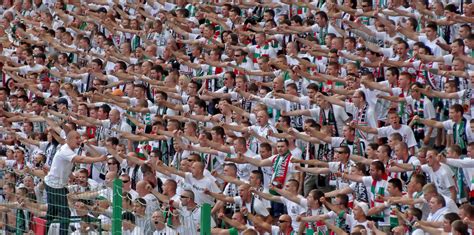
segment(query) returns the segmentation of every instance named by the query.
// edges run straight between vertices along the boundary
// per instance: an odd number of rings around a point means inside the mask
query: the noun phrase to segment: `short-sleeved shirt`
[[[212,192],[217,193],[221,192],[220,191],[218,187],[214,181],[207,177],[205,177],[199,180],[193,177],[191,173],[187,172],[185,174],[185,182],[190,184],[195,195],[195,200],[196,204],[201,205],[205,203],[210,203],[208,204],[214,205],[214,199],[210,196],[206,194],[204,194],[204,190],[207,189]]]
[[[392,134],[394,133],[398,133],[402,136],[403,140],[408,146],[409,147],[413,147],[417,145],[416,140],[414,134],[412,130],[409,126],[405,125],[401,125],[400,129],[395,129],[391,126],[386,126],[379,128],[377,128],[377,133],[379,137],[388,137]]]
[[[282,197],[280,197],[282,202],[286,206],[288,215],[292,218],[292,227],[295,228],[299,228],[299,226],[300,222],[297,222],[296,219],[297,216],[302,214],[306,212],[306,211],[301,205],[289,200],[289,199]],[[297,196],[301,199],[299,200],[305,199],[300,195]]]
[[[75,151],[70,148],[68,144],[64,144],[55,155],[52,162],[50,170],[45,178],[45,183],[49,186],[53,188],[65,188],[68,184],[69,177],[72,172],[74,166],[73,159],[77,154]]]
[[[425,164],[421,166],[422,171],[428,174],[431,180],[435,185],[438,190],[439,193],[447,197],[451,196],[450,188],[456,185],[453,178],[454,174],[450,167],[444,164],[441,164],[441,167],[436,171],[435,171],[429,166]]]
[[[249,203],[245,203],[245,205],[242,205],[243,203],[241,196],[235,196],[237,197],[233,197],[235,206],[240,208],[245,207],[249,210],[253,209],[255,213],[261,215],[265,217],[269,215],[269,213],[265,205],[260,199],[253,197],[253,198]]]

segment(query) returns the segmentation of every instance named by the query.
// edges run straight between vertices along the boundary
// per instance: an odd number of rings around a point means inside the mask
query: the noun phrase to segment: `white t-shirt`
[[[441,167],[436,171],[432,171],[434,170],[429,166],[425,164],[421,166],[422,171],[429,175],[429,176],[431,180],[435,185],[437,189],[438,193],[447,197],[451,197],[451,193],[449,189],[450,187],[454,187],[455,183],[453,178],[454,174],[449,166],[441,163]]]
[[[430,47],[433,55],[438,57],[443,55],[443,49],[435,43],[438,41],[439,41],[442,43],[446,43],[445,40],[440,37],[439,37],[432,41],[429,40],[425,34],[420,34],[419,38],[418,36],[418,41],[423,42],[426,46]]]
[[[274,133],[276,133],[277,132],[274,126],[268,124],[264,126],[257,126],[259,125],[249,126],[248,129],[249,131],[252,130],[260,136],[265,138],[274,143],[278,142],[276,141],[278,140],[274,137],[267,137],[268,133],[270,130]],[[251,137],[250,140],[250,144],[249,149],[256,153],[259,148],[260,142],[257,138],[253,137]]]
[[[474,98],[474,90],[471,90],[470,97],[463,97],[469,95],[469,93],[467,93],[469,89],[466,89],[456,92],[459,98],[458,100],[462,101],[463,103],[460,104],[464,104],[468,105],[469,109],[469,111],[464,113],[464,115],[470,117],[474,117],[474,106],[473,104],[472,106],[470,101]]]
[[[403,137],[403,141],[407,144],[410,149],[410,147],[414,147],[417,145],[414,134],[412,130],[409,126],[405,125],[401,125],[401,126],[398,130],[394,129],[390,124],[390,126],[386,126],[379,128],[377,128],[378,136],[381,137],[388,137],[392,134],[394,133],[398,133]]]
[[[53,188],[65,188],[68,184],[68,180],[74,166],[74,163],[72,162],[73,158],[77,155],[76,151],[71,149],[68,144],[64,144],[55,155],[52,162],[50,170],[45,178],[45,183],[49,186]]]
[[[297,222],[296,219],[297,216],[302,214],[306,212],[305,208],[301,206],[301,205],[287,199],[287,198],[280,196],[280,198],[283,204],[285,204],[285,205],[287,209],[287,213],[292,219],[292,227],[295,228],[299,228],[299,226],[300,222]],[[300,198],[300,201],[304,199],[304,197],[300,195],[297,196]]]
[[[240,180],[248,181],[250,176],[251,171],[255,170],[258,168],[248,163],[246,164],[238,164],[237,167],[237,174]],[[253,158],[255,155],[256,154],[249,149],[243,154],[247,157]],[[237,152],[236,152],[234,147],[231,147],[231,154],[234,156],[236,156]],[[226,157],[227,154],[221,153],[219,153],[219,157],[223,158]]]
[[[204,190],[207,189],[212,192],[216,193],[220,193],[220,190],[216,184],[215,181],[207,177],[205,177],[199,180],[193,177],[191,173],[187,172],[185,174],[185,182],[191,185],[193,191],[195,195],[195,200],[196,204],[201,205],[205,203],[207,203],[211,205],[215,205],[214,198],[206,194],[204,194]]]
[[[265,217],[269,215],[269,213],[263,202],[259,199],[255,197],[253,197],[253,206],[252,203],[252,199],[249,203],[245,202],[245,205],[242,205],[243,202],[241,196],[235,196],[237,197],[233,197],[235,206],[240,208],[245,207],[250,211],[252,207],[254,211],[254,212]]]

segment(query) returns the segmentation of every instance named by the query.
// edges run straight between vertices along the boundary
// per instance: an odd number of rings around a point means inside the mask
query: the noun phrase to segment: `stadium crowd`
[[[199,235],[202,204],[212,205],[210,223],[212,234],[285,234],[368,234],[472,234],[474,218],[474,4],[469,0],[260,0],[256,1],[160,0],[43,0],[1,0],[0,13],[0,179],[0,228],[3,234],[108,234],[112,227],[114,199],[113,184],[117,178],[122,182],[122,235]]]

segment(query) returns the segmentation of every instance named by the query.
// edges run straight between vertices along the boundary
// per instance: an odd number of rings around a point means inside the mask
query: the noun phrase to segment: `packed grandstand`
[[[215,0],[81,0],[2,0],[0,8],[0,224],[1,234],[73,234],[176,235],[214,234],[218,235],[361,234],[444,234],[471,235],[474,224],[474,142],[474,4],[469,0],[235,0],[231,1]]]

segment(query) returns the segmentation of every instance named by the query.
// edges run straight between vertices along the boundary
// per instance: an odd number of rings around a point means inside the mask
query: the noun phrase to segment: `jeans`
[[[46,227],[47,231],[55,219],[56,221],[60,220],[60,235],[67,235],[69,228],[69,222],[71,211],[70,213],[67,196],[68,192],[67,188],[61,188],[59,189],[53,188],[45,184],[46,191],[47,195],[47,202],[48,206],[46,218],[47,222]]]

